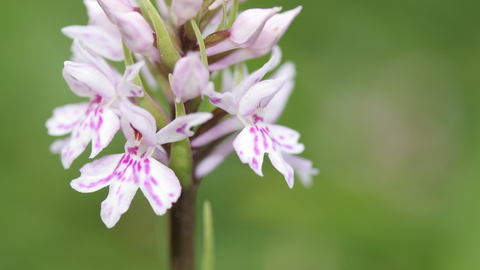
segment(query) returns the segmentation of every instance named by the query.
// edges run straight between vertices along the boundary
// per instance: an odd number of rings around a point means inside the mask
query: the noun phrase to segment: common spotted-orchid
[[[109,185],[109,194],[101,205],[101,218],[108,228],[113,227],[127,210],[137,190],[141,190],[157,215],[163,215],[170,209],[172,269],[193,270],[194,262],[195,195],[202,178],[213,170],[233,151],[258,174],[262,176],[263,157],[267,153],[272,164],[284,177],[289,187],[294,185],[294,172],[306,186],[311,184],[312,176],[318,173],[309,160],[296,156],[304,150],[304,145],[298,142],[300,135],[296,130],[275,124],[284,108],[294,84],[295,69],[292,63],[283,64],[274,74],[263,80],[280,62],[281,52],[277,44],[293,20],[301,10],[301,6],[279,14],[281,7],[239,11],[238,5],[241,0],[155,0],[156,6],[149,0],[84,0],[89,18],[88,25],[64,27],[61,32],[74,40],[71,61],[64,62],[63,77],[73,93],[89,100],[75,104],[70,104],[57,108],[46,124],[49,135],[66,137],[54,141],[50,148],[53,153],[60,153],[63,166],[67,169],[91,142],[92,148],[89,158],[96,158],[109,144],[120,128],[125,136],[124,153],[100,157],[81,168],[79,177],[71,181],[71,187],[80,192],[93,192]],[[271,57],[261,68],[250,74],[244,61],[271,53]],[[111,63],[122,59],[125,63]]]

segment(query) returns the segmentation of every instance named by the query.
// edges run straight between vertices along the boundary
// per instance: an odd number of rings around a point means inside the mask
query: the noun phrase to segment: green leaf
[[[143,15],[147,21],[151,26],[156,34],[156,44],[159,51],[161,61],[171,70],[172,72],[176,62],[181,58],[180,55],[176,49],[165,24],[155,8],[149,0],[139,0],[140,9]]]
[[[196,38],[199,46],[201,57],[202,62],[208,70],[208,63],[205,46],[202,36],[202,35],[198,26],[194,20],[192,20],[194,19],[190,20],[191,25],[195,33]]]
[[[203,217],[204,237],[204,241],[203,256],[202,261],[201,270],[214,270],[214,239],[213,218],[212,211],[210,202],[208,200],[204,202],[203,209]]]

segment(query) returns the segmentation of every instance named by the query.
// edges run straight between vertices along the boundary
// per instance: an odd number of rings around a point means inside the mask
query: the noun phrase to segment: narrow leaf
[[[204,202],[203,209],[203,216],[204,238],[204,243],[202,263],[201,270],[214,270],[214,239],[213,218],[212,211],[210,202],[208,200]]]
[[[180,55],[175,48],[175,47],[164,22],[150,1],[151,0],[139,0],[140,8],[147,21],[150,23],[156,34],[156,44],[159,51],[161,61],[171,70],[172,72],[176,62],[180,59]]]

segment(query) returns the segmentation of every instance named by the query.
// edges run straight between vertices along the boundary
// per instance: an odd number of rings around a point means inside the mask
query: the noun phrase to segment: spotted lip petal
[[[95,156],[110,143],[111,140],[120,127],[118,118],[108,107],[102,100],[100,96],[95,96],[97,97],[90,102],[82,120],[78,122],[72,130],[70,139],[66,145],[62,148],[61,155],[62,164],[65,168],[69,168],[71,164],[85,149],[90,141],[93,139],[91,157]]]
[[[172,205],[172,203],[176,202],[181,193],[181,187],[179,182],[173,171],[150,156],[153,152],[153,148],[147,148],[147,152],[141,152],[139,147],[132,144],[132,141],[128,141],[126,147],[128,153],[107,156],[86,165],[81,169],[81,176],[71,182],[71,187],[80,192],[93,192],[109,185],[109,193],[105,201],[102,202],[101,208],[101,218],[108,228],[113,227],[118,221],[123,213],[127,211],[134,196],[138,188],[140,188],[148,200],[157,215],[163,215]]]

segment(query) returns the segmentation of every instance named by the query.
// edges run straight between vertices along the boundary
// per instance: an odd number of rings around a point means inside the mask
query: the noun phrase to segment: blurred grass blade
[[[203,238],[204,243],[202,263],[201,270],[214,270],[214,241],[213,220],[212,211],[210,202],[208,200],[204,202],[203,209],[203,218],[204,236],[204,240]]]

